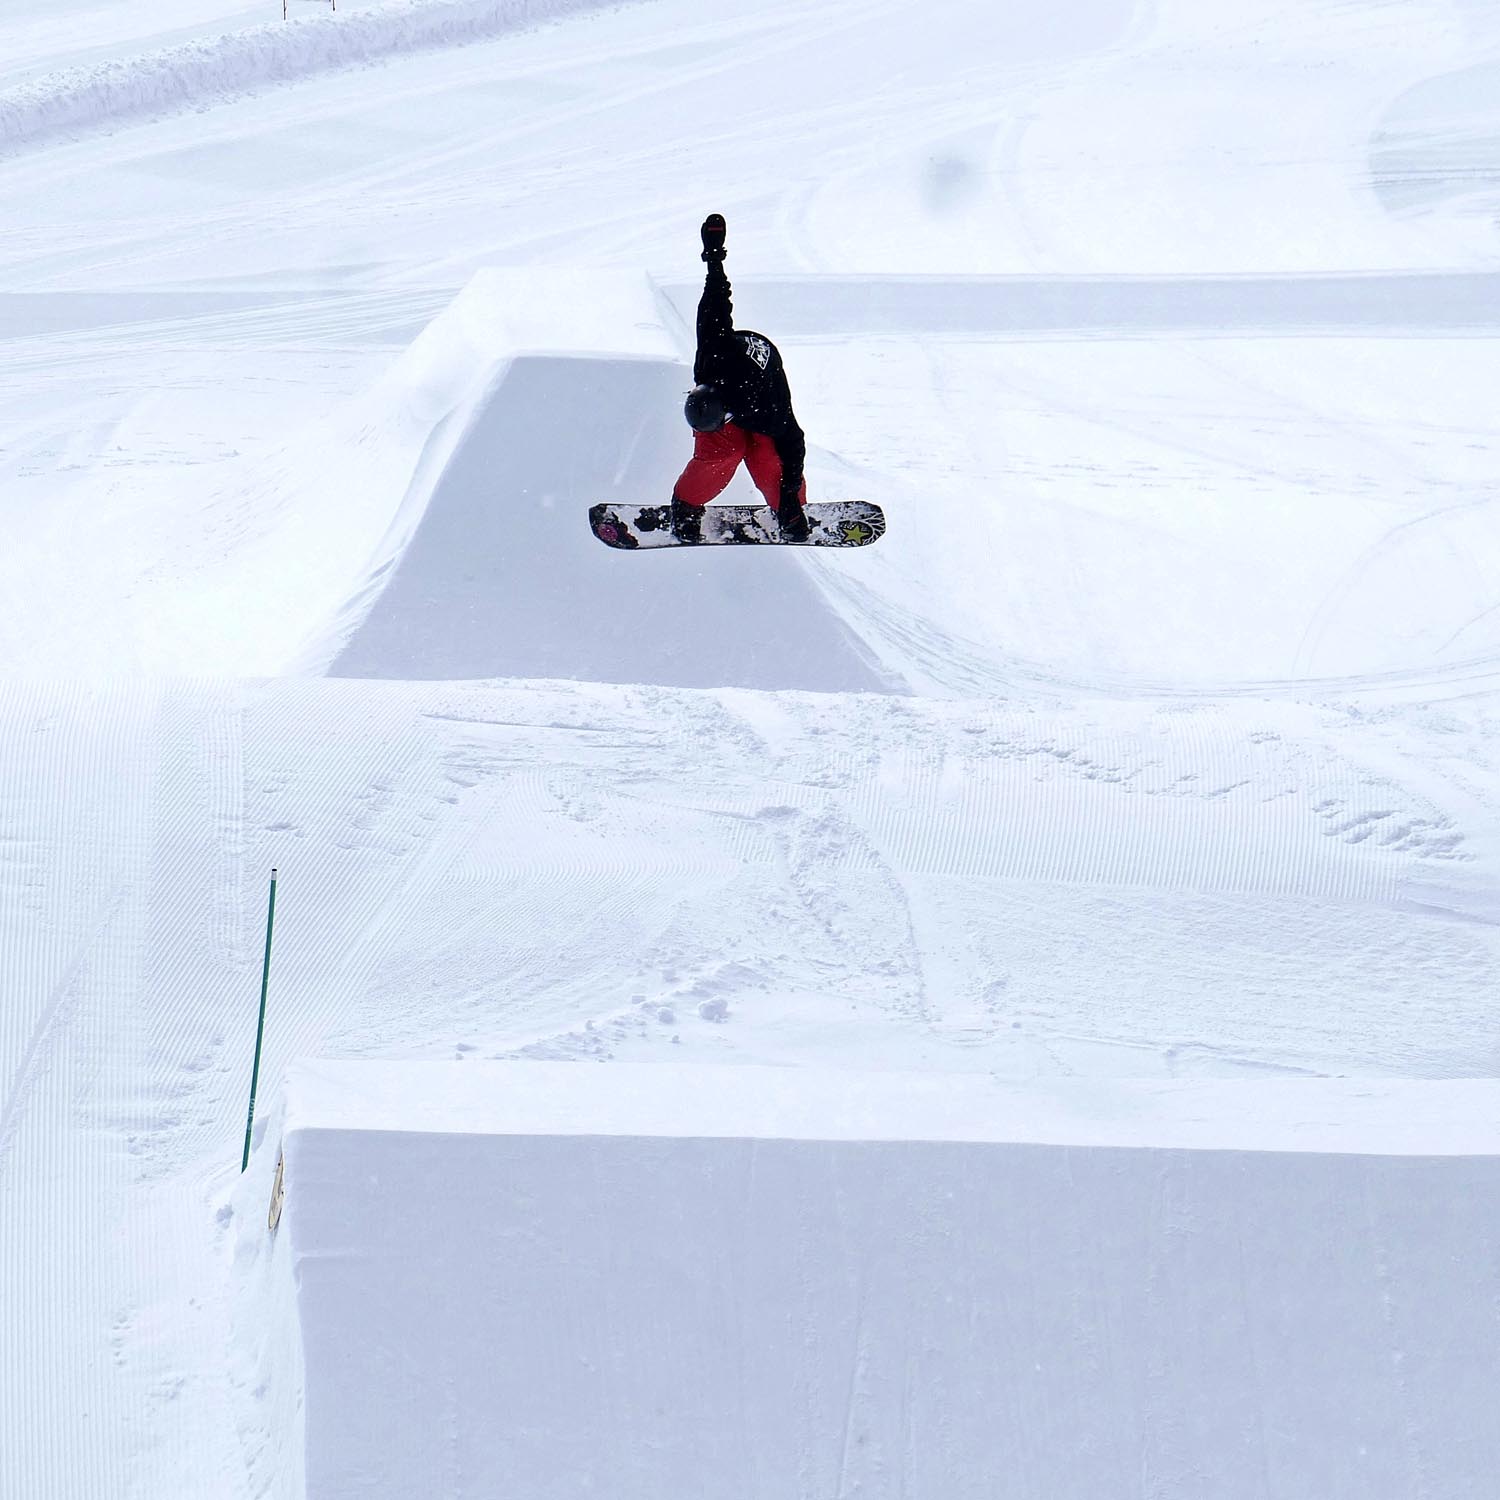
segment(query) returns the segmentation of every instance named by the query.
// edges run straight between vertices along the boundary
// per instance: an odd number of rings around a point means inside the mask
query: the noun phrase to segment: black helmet
[[[719,431],[731,418],[720,397],[710,386],[698,385],[686,397],[684,412],[688,424],[697,432],[708,433]]]

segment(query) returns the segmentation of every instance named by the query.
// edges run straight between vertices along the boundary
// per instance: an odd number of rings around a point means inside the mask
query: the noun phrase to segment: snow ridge
[[[403,53],[482,41],[564,16],[602,7],[608,0],[396,0],[378,9],[264,24],[127,58],[57,72],[0,93],[0,155],[55,137],[174,113],[272,85],[375,62]]]

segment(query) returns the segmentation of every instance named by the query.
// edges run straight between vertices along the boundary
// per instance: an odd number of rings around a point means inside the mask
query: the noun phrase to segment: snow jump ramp
[[[643,503],[664,501],[692,448],[681,411],[691,372],[661,324],[649,283],[599,277],[584,283],[490,273],[470,288],[427,334],[412,367],[421,370],[449,354],[445,344],[477,350],[488,371],[431,434],[398,512],[399,535],[347,613],[354,623],[327,671],[337,677],[443,680],[503,677],[556,678],[683,687],[890,691],[892,683],[825,598],[804,555],[767,549],[715,549],[711,555],[622,556],[603,547],[589,532],[586,510],[594,502]],[[740,499],[756,498],[742,475],[730,489]],[[619,352],[597,352],[612,337],[623,346]]]
[[[260,1255],[296,1293],[295,1321],[304,1440],[297,1491],[317,1500],[524,1496],[528,1500],[839,1500],[1180,1497],[1184,1500],[1448,1500],[1490,1494],[1500,1458],[1491,1400],[1500,1378],[1500,1089],[1493,1082],[1376,1084],[1339,1080],[1014,1086],[980,1075],[837,1074],[799,1069],[464,1063],[300,1063],[250,1178]],[[274,1237],[266,1230],[265,1193],[278,1146],[285,1150],[285,1207]]]

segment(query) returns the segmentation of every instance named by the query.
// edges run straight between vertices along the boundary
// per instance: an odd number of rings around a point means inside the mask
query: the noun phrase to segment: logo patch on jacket
[[[754,333],[745,335],[746,352],[752,361],[763,371],[767,369],[771,355],[772,345],[763,337]]]

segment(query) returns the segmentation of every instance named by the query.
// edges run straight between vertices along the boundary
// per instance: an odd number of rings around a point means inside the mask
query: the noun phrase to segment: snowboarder
[[[704,506],[728,485],[741,461],[776,516],[782,539],[793,543],[807,540],[809,529],[804,475],[805,437],[795,417],[781,355],[772,342],[759,332],[734,329],[730,285],[724,269],[726,225],[722,215],[712,213],[701,226],[702,258],[708,265],[704,290],[698,306],[694,386],[685,403],[685,415],[695,434],[693,455],[674,487],[671,505],[673,535],[681,542],[700,542]]]

